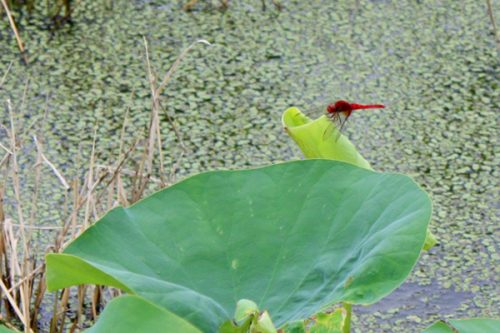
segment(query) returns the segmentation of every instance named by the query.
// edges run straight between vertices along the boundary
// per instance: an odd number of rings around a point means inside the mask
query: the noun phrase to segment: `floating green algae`
[[[187,152],[181,160],[177,161],[182,150],[166,119],[162,113],[166,168],[179,161],[178,177],[209,169],[260,165],[301,157],[301,153],[281,130],[281,111],[294,104],[314,119],[322,114],[321,105],[337,99],[386,104],[386,109],[353,113],[345,132],[375,170],[408,173],[432,195],[434,206],[433,229],[441,244],[422,256],[410,280],[389,298],[370,308],[355,309],[354,332],[381,331],[406,332],[429,325],[436,319],[500,315],[495,284],[498,255],[494,245],[500,234],[496,215],[498,164],[496,113],[499,108],[498,70],[499,61],[484,2],[474,1],[363,1],[359,2],[305,1],[283,1],[284,11],[262,10],[260,0],[232,2],[228,10],[222,14],[216,7],[200,3],[192,13],[182,12],[180,3],[155,1],[115,1],[112,10],[96,2],[80,3],[73,14],[74,23],[54,32],[48,29],[44,18],[16,14],[22,37],[28,49],[29,68],[20,63],[16,44],[4,15],[0,20],[0,80],[10,62],[14,61],[10,74],[0,89],[2,111],[7,96],[19,107],[25,82],[30,78],[25,108],[17,113],[20,126],[26,126],[49,111],[44,128],[46,156],[71,177],[81,175],[89,154],[94,126],[98,124],[98,160],[103,163],[116,160],[120,130],[126,109],[130,107],[130,121],[126,137],[127,145],[148,125],[151,104],[142,37],[148,38],[153,68],[162,76],[183,48],[200,37],[211,41],[212,47],[197,47],[183,62],[164,93],[163,108],[177,121]],[[60,187],[47,185],[42,223],[52,223],[63,196]],[[34,160],[23,156],[24,171],[29,172]],[[7,114],[0,111],[0,121],[6,125]],[[5,133],[0,131],[0,139],[4,143]]]

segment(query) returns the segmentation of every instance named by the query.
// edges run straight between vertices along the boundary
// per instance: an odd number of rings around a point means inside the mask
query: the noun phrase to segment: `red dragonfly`
[[[373,104],[367,105],[352,103],[350,103],[344,100],[338,100],[337,102],[329,104],[326,109],[327,117],[331,119],[333,123],[328,126],[323,135],[323,140],[328,139],[331,135],[335,127],[334,124],[338,127],[338,134],[335,141],[337,141],[344,126],[346,122],[351,115],[354,110],[384,108],[385,106],[381,104]]]

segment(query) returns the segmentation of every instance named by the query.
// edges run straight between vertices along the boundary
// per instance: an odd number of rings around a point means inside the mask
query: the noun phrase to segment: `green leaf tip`
[[[242,321],[246,319],[250,316],[254,314],[260,312],[256,303],[250,300],[244,299],[242,299],[237,302],[234,318],[237,322]]]
[[[95,266],[76,256],[68,254],[62,254],[48,253],[46,257],[47,272],[46,273],[47,287],[49,291],[53,291],[75,285],[92,284],[99,284],[111,286],[121,289],[127,292],[132,292],[128,287],[121,282],[110,275],[104,272]]]
[[[242,299],[237,302],[234,318],[234,321],[226,321],[219,329],[219,333],[277,333],[277,330],[273,323],[269,314],[267,311],[260,313],[259,309],[256,303],[247,299]]]
[[[370,165],[361,155],[347,137],[341,134],[336,141],[338,130],[336,127],[331,138],[324,140],[324,132],[331,123],[325,115],[313,120],[304,115],[297,107],[291,107],[284,112],[282,116],[282,124],[285,130],[288,134],[297,144],[304,154],[307,159],[318,158],[330,159],[342,161],[367,169],[371,169]]]
[[[268,312],[264,311],[260,316],[256,322],[255,324],[255,328],[254,329],[255,333],[277,333],[277,330],[274,325]]]

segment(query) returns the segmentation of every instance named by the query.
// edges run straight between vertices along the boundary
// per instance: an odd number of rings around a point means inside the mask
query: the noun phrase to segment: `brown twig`
[[[2,77],[2,79],[0,81],[0,89],[3,85],[3,83],[4,83],[11,68],[13,63],[13,61],[11,61],[8,66],[6,71]]]
[[[18,46],[22,56],[25,63],[28,63],[28,60],[25,54],[25,51],[22,40],[19,34],[16,26],[15,21],[10,11],[7,3],[6,0],[1,0],[5,11],[7,15],[12,29],[15,35]]]
[[[173,74],[182,61],[193,48],[199,43],[211,46],[211,45],[208,41],[203,39],[199,39],[190,45],[185,49],[183,51],[178,57],[174,63],[165,75],[163,80],[156,91],[156,95],[160,95],[162,91],[170,80]]]
[[[34,134],[33,139],[34,141],[41,158],[50,168],[59,180],[63,186],[65,190],[69,190],[71,188],[70,187],[65,179],[62,175],[57,169],[54,164],[49,161],[47,157],[43,154],[41,145],[37,139],[37,138]]]
[[[152,71],[149,59],[148,45],[145,37],[143,36],[146,56],[146,61],[151,90],[152,102],[152,107],[150,120],[148,140],[146,152],[147,158],[147,163],[145,166],[146,174],[150,175],[152,171],[154,148],[155,143],[157,144],[160,157],[160,177],[162,181],[162,187],[164,182],[163,177],[163,159],[160,128],[159,119],[159,95],[156,89],[156,78]],[[147,183],[147,177],[141,186],[140,193],[144,193],[143,192]]]
[[[0,287],[5,295],[9,301],[10,304],[14,310],[16,314],[21,321],[25,327],[28,327],[29,325],[24,316],[22,312],[17,305],[17,303],[14,298],[8,290],[7,286],[4,283],[2,279],[0,279]]]
[[[119,162],[114,171],[111,178],[105,186],[105,188],[108,188],[111,183],[115,180],[121,170],[122,167],[131,154],[135,149],[139,140],[136,140],[136,141],[129,149],[124,155]],[[97,202],[98,202],[104,193],[104,191],[97,196],[96,201]]]

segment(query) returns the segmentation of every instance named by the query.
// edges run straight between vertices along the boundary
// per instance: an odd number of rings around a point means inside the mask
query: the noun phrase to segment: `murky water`
[[[29,66],[20,64],[14,39],[2,15],[0,33],[0,78],[14,60],[10,73],[0,92],[0,122],[7,124],[4,100],[11,98],[15,106],[19,128],[25,128],[32,123],[43,131],[47,157],[59,166],[68,178],[81,175],[89,157],[94,125],[98,124],[98,160],[105,163],[118,153],[120,130],[126,110],[131,110],[125,143],[131,144],[139,131],[143,131],[149,122],[150,92],[145,62],[143,36],[148,40],[153,68],[162,76],[183,48],[200,38],[210,41],[212,46],[198,45],[185,59],[164,93],[163,107],[177,122],[188,154],[178,161],[182,148],[163,114],[162,133],[165,139],[165,162],[167,166],[179,161],[179,177],[203,170],[261,165],[301,157],[300,153],[281,130],[280,117],[283,109],[294,104],[315,118],[314,107],[339,98],[365,103],[385,103],[387,108],[353,115],[346,132],[376,169],[411,174],[432,195],[434,206],[432,229],[440,240],[440,246],[423,255],[408,282],[381,303],[358,311],[354,326],[357,332],[416,332],[438,318],[486,316],[500,316],[499,296],[496,291],[498,258],[495,241],[500,235],[496,213],[498,168],[497,129],[500,99],[498,55],[485,5],[478,1],[358,1],[282,1],[284,8],[281,13],[269,6],[263,13],[260,0],[233,1],[225,13],[203,0],[192,13],[183,12],[179,1],[117,1],[111,10],[98,2],[82,3],[74,11],[74,24],[51,32],[41,17],[23,15],[18,21],[28,50]],[[52,184],[44,190],[51,203],[41,209],[40,224],[50,224],[60,218],[57,208],[63,197],[60,187]],[[21,164],[28,172],[34,161],[26,156]],[[21,108],[22,93],[27,83],[26,100]],[[0,130],[0,140],[4,140],[6,133]],[[46,109],[47,120],[40,122]]]

